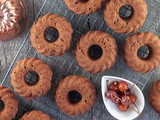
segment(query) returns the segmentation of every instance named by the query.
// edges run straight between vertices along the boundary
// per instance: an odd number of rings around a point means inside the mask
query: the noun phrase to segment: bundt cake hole
[[[88,2],[90,0],[79,0],[79,2],[84,3]]]
[[[4,109],[5,105],[3,101],[0,99],[0,112]]]
[[[123,5],[119,10],[119,14],[122,19],[126,20],[130,20],[132,18],[134,11],[132,7],[133,6],[127,5]]]
[[[97,59],[101,58],[102,54],[103,54],[103,50],[102,50],[101,46],[97,45],[93,45],[89,47],[88,52],[89,57],[93,60],[99,60]]]
[[[52,27],[50,27],[46,29],[44,35],[44,36],[46,40],[47,41],[52,43],[53,42],[57,41],[58,37],[59,37],[59,33],[58,30]]]
[[[143,46],[139,48],[137,53],[138,57],[142,59],[146,59],[150,56],[150,52],[151,52],[149,47],[146,45]]]
[[[74,104],[78,103],[80,100],[81,102],[82,96],[78,91],[73,90],[69,92],[68,95],[69,101]]]
[[[39,76],[37,72],[33,71],[30,71],[26,73],[25,78],[25,82],[30,86],[36,85],[37,84],[39,80]]]

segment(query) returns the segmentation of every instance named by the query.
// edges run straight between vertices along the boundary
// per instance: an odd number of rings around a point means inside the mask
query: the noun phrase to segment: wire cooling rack
[[[122,77],[128,79],[133,82],[134,82],[142,91],[149,80],[153,72],[153,71],[146,74],[138,73],[133,71],[125,64],[123,59],[122,52],[124,42],[129,35],[117,34],[107,26],[103,18],[103,12],[105,5],[103,5],[102,9],[95,13],[85,16],[81,15],[77,15],[72,12],[68,10],[63,0],[43,0],[41,8],[36,16],[34,21],[36,21],[39,16],[43,15],[48,12],[52,13],[56,13],[67,18],[72,24],[74,31],[71,49],[67,53],[62,56],[58,57],[46,57],[42,55],[37,53],[32,47],[29,41],[30,32],[27,33],[15,57],[3,79],[1,83],[2,84],[12,89],[10,82],[10,74],[13,68],[16,64],[18,60],[28,57],[36,57],[43,60],[50,65],[51,69],[53,70],[54,74],[52,85],[52,89],[43,97],[41,97],[32,101],[27,101],[20,97],[15,93],[17,95],[19,102],[19,111],[15,119],[17,119],[21,116],[26,112],[34,109],[41,110],[45,112],[57,120],[68,120],[72,119],[79,120],[92,120],[90,119],[97,120],[106,119],[110,120],[115,119],[110,116],[102,102],[101,93],[100,83],[102,75],[110,75]],[[80,67],[78,66],[76,61],[74,58],[74,50],[76,46],[76,43],[82,34],[83,34],[90,30],[101,30],[106,32],[112,35],[116,39],[119,49],[118,59],[115,65],[110,69],[102,73],[95,74],[91,74],[85,71]],[[92,81],[96,88],[97,93],[97,97],[94,108],[92,108],[89,112],[82,116],[68,116],[61,112],[56,105],[53,97],[55,92],[55,89],[61,79],[62,79],[69,75],[73,75],[73,74],[85,76]],[[160,36],[160,20],[160,1],[156,0],[146,0],[148,7],[148,15],[147,20],[142,28],[137,32],[144,31],[150,31]],[[149,51],[147,47],[143,47],[138,51],[139,56],[144,57],[148,55]],[[121,10],[121,14],[124,18],[128,14],[130,14],[131,8],[126,7]],[[25,78],[32,83],[36,78],[36,74],[32,72]],[[46,34],[47,38],[51,40],[55,36],[52,31],[48,30]]]

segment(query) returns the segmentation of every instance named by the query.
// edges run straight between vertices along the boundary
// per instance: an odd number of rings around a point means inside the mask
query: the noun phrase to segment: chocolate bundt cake
[[[0,41],[9,40],[15,38],[24,28],[26,24],[27,20],[27,15],[26,11],[27,12],[25,4],[23,0],[0,0]]]
[[[81,37],[79,43],[78,41],[77,47],[75,51],[75,56],[79,66],[80,66],[86,70],[92,73],[102,72],[107,69],[108,69],[115,63],[117,56],[117,46],[116,42],[114,38],[108,34],[98,30],[96,31],[90,31]]]
[[[46,56],[59,56],[65,53],[70,47],[71,42],[72,38],[72,34],[73,32],[71,24],[63,17],[60,16],[56,14],[47,14],[39,18],[37,22],[33,25],[31,29],[30,40],[32,45],[35,49],[38,52]],[[57,30],[59,34],[58,37],[57,39],[56,37],[56,41],[48,41],[45,35],[46,30],[50,28],[53,28]],[[52,36],[54,36],[53,34]]]
[[[159,80],[155,82],[150,91],[149,98],[150,103],[152,106],[156,111],[156,112],[160,113],[160,80]]]
[[[62,80],[60,82],[56,91],[55,96],[55,100],[57,104],[58,107],[65,113],[69,115],[81,115],[89,111],[91,107],[93,107],[96,98],[96,94],[94,86],[88,79],[82,76],[71,75],[73,76],[69,76]]]
[[[16,114],[18,111],[18,102],[15,95],[14,94],[10,89],[5,87],[1,85],[0,86],[0,120],[10,120],[15,118]]]
[[[16,66],[13,70],[11,74],[11,83],[15,91],[22,97],[29,100],[42,96],[43,96],[50,90],[51,86],[51,82],[53,73],[52,72],[49,66],[41,60],[36,58],[25,58],[27,59],[20,60]],[[30,79],[25,77],[28,73],[32,73],[32,76],[30,77],[34,76],[36,74],[33,72],[36,72],[37,75],[35,76],[38,76],[38,80],[35,84],[32,80],[33,83],[32,83],[26,80]],[[34,73],[34,75],[33,74]]]
[[[33,110],[33,111],[25,113],[20,120],[54,120],[52,119],[48,116],[48,115],[41,111],[35,110]]]
[[[143,33],[138,33],[134,34],[128,38],[125,44],[124,45],[124,57],[126,64],[130,67],[135,71],[139,72],[143,72],[145,73],[155,69],[160,63],[160,40],[157,35],[154,34],[149,32],[141,32]],[[148,46],[149,50],[150,50],[149,54],[147,58],[141,58],[137,55],[138,49],[145,45]]]
[[[68,6],[68,10],[69,9],[77,14],[83,14],[85,15],[98,11],[96,10],[100,9],[101,6],[104,1],[105,0],[64,0],[67,6]]]
[[[108,0],[106,5],[106,9],[104,11],[104,18],[108,26],[116,32],[121,33],[128,33],[137,31],[140,27],[141,28],[146,20],[147,14],[147,5],[145,0]],[[120,9],[126,5],[127,5],[131,7],[131,10],[132,12],[130,16],[126,18],[122,17],[121,18]],[[126,11],[127,14],[128,7]]]

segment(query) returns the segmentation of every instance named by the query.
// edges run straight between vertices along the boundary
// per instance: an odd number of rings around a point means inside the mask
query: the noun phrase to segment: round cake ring
[[[158,81],[155,81],[150,91],[149,96],[149,101],[151,105],[155,110],[157,113],[160,113],[160,101],[159,103],[160,95],[160,80],[156,80]]]
[[[49,117],[50,116],[45,113],[41,111],[35,110],[28,112],[24,114],[20,120],[37,120],[35,119],[42,120],[55,120],[53,119],[52,119]]]
[[[159,51],[160,47],[160,40],[158,36],[150,32],[143,32],[141,33],[137,33],[130,36],[127,40],[124,45],[124,57],[126,64],[134,70],[134,71],[141,72],[145,73],[155,69],[160,63],[160,55]],[[150,51],[148,57],[144,58],[140,58],[137,54],[138,50],[143,46],[145,46],[146,45],[149,49]]]
[[[101,7],[103,2],[105,1],[103,0],[64,0],[64,1],[68,8],[69,9],[77,14],[81,14],[85,15],[95,12],[99,9],[101,8],[99,7]]]
[[[55,95],[55,100],[57,104],[57,105],[62,111],[68,115],[82,115],[90,110],[94,105],[94,104],[96,97],[96,93],[94,85],[86,78],[82,76],[72,75],[70,76],[69,76],[60,81],[60,82],[57,88]],[[72,92],[75,91],[82,95],[81,99],[75,102],[74,102],[70,99],[71,95],[70,97],[69,93]],[[77,99],[79,95],[72,95],[76,98],[77,96]]]
[[[120,0],[109,0],[106,5],[106,9],[104,11],[104,18],[108,26],[116,32],[119,33],[133,33],[143,26],[144,22],[145,23],[147,16],[147,5],[145,1],[146,0]],[[132,14],[126,18],[123,18],[120,13],[120,9],[125,6],[130,6],[131,8]]]
[[[67,21],[67,19],[57,14],[52,14],[48,13],[43,16],[40,17],[37,22],[33,25],[31,29],[30,40],[32,45],[35,50],[41,54],[45,55],[46,56],[58,56],[62,55],[70,48],[71,44],[72,37],[73,31],[71,23]],[[46,39],[45,33],[47,29],[52,28],[56,29],[57,30],[59,35],[55,42],[51,42]]]
[[[87,71],[88,71],[94,74],[100,72],[102,72],[110,68],[111,68],[116,61],[117,57],[117,45],[115,39],[107,33],[97,30],[95,31],[90,31],[85,34],[81,36],[80,40],[77,45],[75,52],[75,57],[79,66],[80,66]],[[101,53],[101,56],[98,56],[98,58],[94,59],[90,53],[90,48],[92,48],[93,47],[93,50],[96,49],[98,50],[100,46],[101,50],[96,52],[92,52],[93,55],[96,55],[96,53]],[[97,46],[95,49],[93,46]]]
[[[1,85],[0,86],[0,100],[3,101],[4,105],[4,107],[0,112],[1,120],[10,120],[14,118],[15,118],[16,114],[18,111],[18,101],[16,97],[16,95],[14,95],[14,94],[10,89],[5,87]]]
[[[51,83],[52,77],[53,74],[51,69],[50,68],[43,60],[35,58],[25,58],[27,59],[20,60],[17,65],[13,70],[11,74],[11,83],[15,91],[22,97],[28,100],[31,100],[38,97],[43,96],[48,92],[51,87]],[[30,71],[34,71],[38,74],[39,78],[38,82],[34,83],[33,86],[31,83],[31,85],[27,82],[26,81],[26,76]]]

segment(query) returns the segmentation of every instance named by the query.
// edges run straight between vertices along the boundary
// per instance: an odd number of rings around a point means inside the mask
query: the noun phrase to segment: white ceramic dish
[[[105,97],[105,93],[107,90],[107,86],[106,81],[109,80],[109,84],[114,81],[126,81],[130,89],[130,87],[135,83],[133,83],[128,80],[122,78],[111,76],[103,76],[101,82],[101,86],[103,101],[105,105],[106,108],[112,116],[119,120],[132,120],[139,116],[139,114],[138,114],[132,110],[130,109],[128,109],[128,110],[124,112],[119,110],[117,106]],[[143,94],[139,88],[135,85],[131,90],[131,93],[134,93],[137,97],[136,105],[138,106],[140,114],[142,112],[144,108],[145,102]],[[136,110],[136,107],[133,105],[130,106],[130,107]]]

